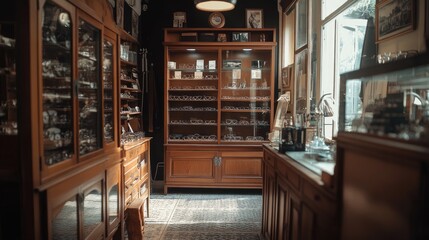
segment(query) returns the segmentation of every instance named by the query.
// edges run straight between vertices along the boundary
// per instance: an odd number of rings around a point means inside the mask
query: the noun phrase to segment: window
[[[375,32],[374,28],[375,0],[348,0],[350,1],[340,0],[331,1],[324,0],[322,3],[322,17],[326,11],[332,13],[332,16],[325,16],[326,21],[322,21],[321,48],[321,53],[320,62],[321,66],[320,87],[320,96],[330,92],[335,100],[336,98],[335,112],[338,113],[339,99],[340,74],[358,69],[369,59],[376,55],[375,49]],[[333,115],[335,116],[325,118],[324,134],[326,138],[331,138],[337,133],[338,129],[337,122],[338,114]],[[347,106],[351,109],[359,109],[361,103],[357,102],[352,106]],[[358,86],[352,84],[347,87],[353,88]],[[353,92],[360,92],[352,89],[347,89]],[[335,4],[337,9],[332,8]]]

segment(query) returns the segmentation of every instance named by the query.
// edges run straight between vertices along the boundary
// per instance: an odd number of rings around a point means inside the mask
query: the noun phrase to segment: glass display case
[[[271,64],[272,54],[271,50],[251,49],[230,49],[222,51],[222,62],[221,81],[220,85],[221,91],[221,142],[260,142],[268,140],[268,133],[270,132],[271,120],[271,85]]]
[[[43,123],[44,161],[46,165],[52,165],[71,158],[74,153],[74,122],[73,113],[74,109],[73,98],[73,65],[72,61],[73,57],[73,49],[72,40],[73,24],[70,11],[52,2],[46,2],[43,8],[44,14],[42,29],[43,38],[42,47],[42,61],[41,65],[42,71],[43,93]]]
[[[114,114],[114,101],[115,97],[114,92],[114,73],[115,75],[114,67],[116,62],[115,58],[116,56],[115,52],[116,50],[115,45],[115,41],[105,38],[103,45],[103,57],[104,55],[103,63],[103,73],[104,95],[103,99],[104,103],[104,143],[112,143],[115,139],[115,133],[114,126],[115,128],[114,119],[116,118]]]
[[[101,139],[102,135],[100,126],[102,126],[101,109],[101,100],[100,57],[101,35],[101,31],[83,19],[79,19],[79,26],[78,61],[78,94],[79,110],[79,154],[84,155],[102,148]]]
[[[18,135],[17,116],[16,71],[15,42],[15,31],[14,24],[0,22],[0,135]]]
[[[342,131],[364,133],[409,141],[424,142],[429,143],[429,59],[427,55],[421,55],[410,58],[405,58],[373,67],[343,74],[341,76],[341,89],[340,116],[339,129]]]
[[[189,51],[185,49],[173,49],[169,52],[168,71],[168,128],[169,136],[167,141],[177,143],[192,142],[217,143],[218,103],[218,76],[219,62],[217,59],[218,52],[216,49],[208,50],[194,49]]]
[[[271,125],[272,91],[272,74],[271,65],[272,53],[271,49],[251,49],[233,48],[223,49],[219,52],[217,48],[208,49],[200,48],[187,49],[181,48],[170,48],[168,54],[167,71],[168,89],[167,93],[168,109],[167,123],[168,127],[168,143],[259,143],[267,140]]]

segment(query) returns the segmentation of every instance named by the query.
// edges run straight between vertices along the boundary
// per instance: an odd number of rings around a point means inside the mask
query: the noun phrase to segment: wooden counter
[[[263,205],[262,236],[266,239],[338,239],[338,210],[337,197],[335,185],[331,186],[326,186],[323,182],[320,173],[311,170],[285,154],[281,154],[267,144],[263,146],[264,155],[263,160]]]

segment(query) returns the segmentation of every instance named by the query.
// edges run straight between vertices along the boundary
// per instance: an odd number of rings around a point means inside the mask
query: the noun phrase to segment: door
[[[224,151],[219,154],[221,157],[220,170],[221,168],[220,181],[223,183],[240,183],[249,184],[249,186],[262,187],[262,162],[263,152],[243,152],[245,151],[232,152]]]

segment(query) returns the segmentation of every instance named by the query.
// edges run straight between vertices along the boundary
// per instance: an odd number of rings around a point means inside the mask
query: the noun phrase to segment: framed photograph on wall
[[[139,16],[133,9],[132,11],[132,27],[131,25],[132,29],[131,34],[134,38],[138,38],[139,22]]]
[[[290,89],[292,87],[291,80],[292,79],[293,79],[292,73],[293,75],[293,65],[290,65],[283,68],[282,69],[282,75],[281,73],[282,83],[281,87],[284,91],[284,89]]]
[[[261,9],[246,9],[246,27],[249,28],[263,28],[263,10]]]
[[[296,2],[295,15],[295,51],[299,50],[307,45],[308,27],[308,0],[299,0]]]
[[[307,90],[308,76],[307,72],[308,60],[308,51],[309,50],[305,49],[295,55],[295,64],[294,68],[295,72],[295,95],[294,93],[296,100],[296,113],[304,113],[307,109]]]
[[[376,41],[379,42],[411,31],[415,29],[415,11],[414,0],[386,0],[376,4]]]
[[[123,18],[124,10],[124,1],[126,0],[117,0],[116,3],[116,24],[121,28],[125,27],[124,26],[124,16]]]

